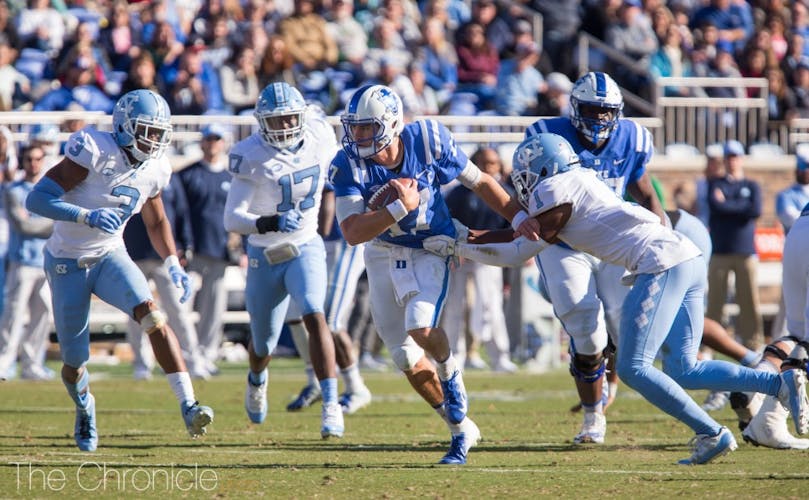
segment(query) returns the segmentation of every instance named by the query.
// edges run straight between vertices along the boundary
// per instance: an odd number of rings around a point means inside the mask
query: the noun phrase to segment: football
[[[398,198],[398,193],[394,186],[389,182],[388,182],[375,191],[369,199],[367,203],[369,210],[377,210],[386,206],[394,201]]]

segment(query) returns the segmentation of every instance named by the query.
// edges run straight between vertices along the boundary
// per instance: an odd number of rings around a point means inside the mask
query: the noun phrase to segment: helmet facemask
[[[302,110],[292,111],[255,113],[255,117],[258,122],[263,139],[271,145],[279,149],[289,149],[299,144],[303,134],[303,119],[304,111]]]

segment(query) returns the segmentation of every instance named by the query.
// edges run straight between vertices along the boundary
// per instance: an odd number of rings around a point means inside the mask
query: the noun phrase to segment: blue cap
[[[642,2],[639,0],[623,0],[623,4],[627,6],[640,7],[642,7]]]
[[[745,156],[745,151],[743,145],[739,141],[735,140],[730,140],[725,143],[724,148],[724,156]]]
[[[216,136],[222,139],[226,139],[229,138],[230,134],[227,128],[220,124],[215,123],[211,123],[202,128],[201,133],[203,138],[212,136]]]

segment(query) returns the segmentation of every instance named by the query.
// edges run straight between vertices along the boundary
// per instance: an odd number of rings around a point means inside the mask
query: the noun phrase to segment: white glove
[[[445,235],[436,235],[426,238],[423,242],[423,248],[432,253],[441,257],[447,257],[455,255],[455,249],[456,239]]]
[[[469,228],[462,223],[453,217],[452,221],[454,225],[456,232],[456,241],[462,243],[466,243],[468,239],[469,233]]]

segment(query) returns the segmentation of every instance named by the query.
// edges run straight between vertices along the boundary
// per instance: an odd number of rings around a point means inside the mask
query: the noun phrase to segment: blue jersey
[[[404,150],[402,164],[398,171],[389,170],[370,159],[354,159],[342,150],[335,156],[331,168],[330,177],[337,197],[346,196],[361,196],[367,203],[374,192],[394,178],[412,178],[417,180],[421,200],[419,207],[378,236],[381,241],[413,248],[421,248],[423,240],[430,236],[441,234],[455,237],[455,230],[448,209],[439,187],[457,178],[469,162],[467,156],[456,144],[448,129],[435,120],[420,120],[405,126],[400,136]]]
[[[653,155],[653,145],[651,133],[645,128],[630,120],[620,119],[616,128],[603,146],[593,151],[588,150],[578,139],[577,130],[572,124],[568,117],[541,119],[527,128],[525,138],[538,134],[550,132],[564,137],[571,145],[578,155],[583,166],[595,170],[600,178],[623,199],[628,185],[637,182],[646,171],[646,167]]]

